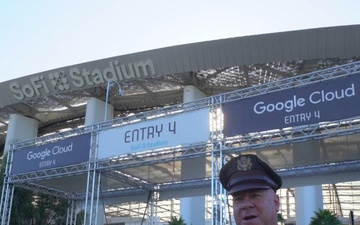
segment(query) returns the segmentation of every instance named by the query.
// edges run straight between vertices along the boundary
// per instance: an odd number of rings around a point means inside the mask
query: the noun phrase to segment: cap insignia
[[[251,159],[248,157],[241,157],[241,158],[237,160],[237,170],[240,171],[245,171],[250,170],[252,166]]]

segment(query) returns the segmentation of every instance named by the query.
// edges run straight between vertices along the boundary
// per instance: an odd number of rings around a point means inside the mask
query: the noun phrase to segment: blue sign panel
[[[61,141],[53,143],[40,146],[31,147],[22,149],[14,152],[13,159],[11,174],[17,174],[36,171],[64,166],[72,165],[88,161],[89,159],[91,134],[85,134],[78,136],[74,137]]]
[[[354,117],[360,115],[360,74],[354,74],[354,75],[346,77],[329,80],[297,88],[272,93],[231,102],[223,104],[224,122],[224,135],[228,137],[236,135],[275,129],[305,125]]]

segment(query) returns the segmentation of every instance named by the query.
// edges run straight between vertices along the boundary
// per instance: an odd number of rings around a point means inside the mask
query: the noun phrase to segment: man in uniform
[[[220,171],[220,181],[222,185],[233,198],[233,208],[236,225],[277,225],[278,220],[277,213],[279,211],[280,203],[279,196],[275,193],[282,186],[282,179],[271,167],[255,155],[247,154],[233,158],[222,167]]]

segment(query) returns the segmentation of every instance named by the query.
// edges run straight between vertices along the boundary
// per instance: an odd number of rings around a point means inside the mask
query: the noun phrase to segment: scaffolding
[[[98,207],[101,198],[108,199],[125,196],[142,195],[150,196],[148,203],[147,224],[155,225],[156,221],[153,217],[157,215],[156,209],[159,202],[159,194],[165,192],[198,188],[211,187],[212,223],[218,225],[229,224],[231,220],[227,208],[228,204],[225,191],[218,182],[219,169],[228,158],[245,151],[268,148],[315,140],[321,140],[345,136],[360,134],[360,117],[350,118],[282,129],[245,134],[233,137],[224,137],[221,132],[223,116],[221,110],[222,104],[233,101],[271,93],[326,81],[355,75],[360,73],[360,63],[356,62],[277,81],[243,89],[186,103],[141,113],[132,116],[119,118],[102,123],[57,134],[42,137],[27,141],[16,143],[11,146],[7,159],[2,192],[0,213],[2,225],[9,225],[13,195],[15,186],[68,199],[69,205],[67,225],[73,225],[76,217],[75,209],[77,201],[85,201],[85,225],[96,225]],[[98,135],[101,131],[169,116],[185,113],[205,108],[209,109],[212,123],[209,141],[204,143],[195,143],[184,146],[177,146],[117,156],[104,160],[97,160],[96,155],[98,148]],[[44,170],[12,175],[11,170],[14,151],[19,151],[26,147],[39,146],[87,133],[91,133],[91,154],[88,162]],[[142,177],[136,177],[126,171],[136,170],[141,171],[145,168],[164,167],[169,164],[175,166],[183,160],[193,158],[206,158],[210,165],[210,176],[192,180],[179,180],[158,182]],[[360,170],[360,159],[358,155],[353,160],[326,162],[315,165],[307,165],[294,167],[278,165],[278,172],[285,179],[289,177],[303,177],[309,175],[315,175],[329,174],[340,171],[345,172]],[[82,192],[71,192],[46,185],[48,181],[73,177],[86,177],[86,189]],[[119,189],[114,187],[103,189],[101,186],[103,178],[118,182]]]

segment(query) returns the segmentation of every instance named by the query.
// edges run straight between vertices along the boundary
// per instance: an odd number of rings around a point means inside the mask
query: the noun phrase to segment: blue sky
[[[253,0],[249,1],[237,0],[183,0],[179,1],[159,0],[127,0],[75,0],[38,0],[34,1],[8,0],[0,0],[0,63],[1,71],[0,82],[56,68],[109,57],[175,45],[218,39],[284,31],[333,26],[356,24],[360,24],[360,0],[304,0],[300,1],[278,0],[267,1]]]

